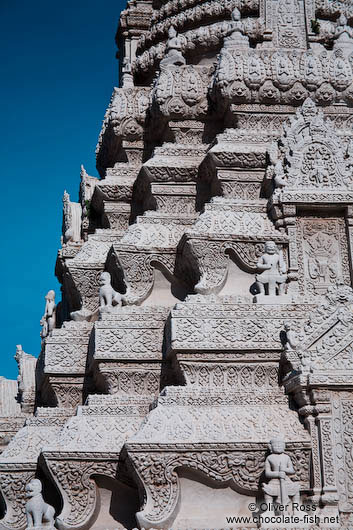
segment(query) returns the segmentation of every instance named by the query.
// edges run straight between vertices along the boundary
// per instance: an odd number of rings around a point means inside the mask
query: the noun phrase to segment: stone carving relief
[[[339,507],[343,512],[353,512],[353,491],[352,487],[353,471],[353,460],[351,442],[353,434],[353,401],[350,392],[334,392],[332,396],[333,430],[335,441],[340,450],[335,452],[335,458],[334,467],[336,471],[337,482],[337,486],[340,498]]]
[[[154,265],[159,264],[169,277],[173,277],[175,261],[175,251],[163,252],[159,253],[148,250],[137,252],[137,250],[128,247],[128,245],[121,246],[118,244],[114,246],[114,252],[116,256],[117,269],[122,271],[126,288],[126,292],[124,295],[124,303],[128,305],[143,302],[151,293],[154,283]]]
[[[27,501],[25,488],[29,481],[34,478],[35,472],[35,466],[23,464],[19,470],[19,464],[13,464],[0,468],[0,476],[1,492],[6,504],[6,514],[0,523],[4,529],[9,529],[25,528],[26,524],[26,519],[25,506]]]
[[[351,95],[348,89],[353,81],[353,76],[351,62],[344,55],[341,48],[331,52],[323,51],[318,54],[311,50],[305,51],[292,51],[284,49],[271,51],[256,49],[255,51],[250,48],[246,50],[234,49],[225,46],[221,51],[213,82],[213,95],[221,109],[226,103],[281,103],[293,105],[299,105],[309,95],[322,105],[327,105],[335,101],[350,101]]]
[[[141,527],[149,527],[165,525],[171,525],[175,516],[175,509],[179,499],[180,489],[178,476],[176,471],[178,467],[185,467],[198,470],[215,480],[221,482],[232,481],[235,486],[250,493],[257,491],[259,478],[263,470],[264,451],[254,450],[250,454],[245,451],[222,450],[214,451],[180,452],[176,453],[159,451],[157,452],[141,453],[131,450],[135,446],[128,444],[128,454],[139,478],[145,489],[147,498],[144,503],[143,510],[136,514]],[[309,465],[308,456],[302,452],[297,450],[293,454],[292,458],[296,468],[301,470],[303,477],[307,478]]]
[[[95,514],[98,493],[97,488],[92,475],[98,474],[114,478],[116,477],[117,461],[106,455],[105,460],[92,461],[92,456],[81,454],[82,460],[77,460],[71,459],[67,461],[61,460],[52,460],[50,453],[44,453],[49,470],[53,477],[65,501],[63,510],[56,520],[58,528],[66,529],[90,524]]]
[[[43,345],[36,373],[25,386],[24,351],[16,351],[21,376],[16,414],[0,417],[0,441],[18,431],[0,457],[0,487],[6,506],[0,529],[15,530],[27,527],[54,528],[54,501],[45,504],[35,477],[47,472],[62,498],[62,512],[55,524],[61,530],[94,528],[99,505],[97,475],[112,480],[139,481],[142,508],[137,517],[140,528],[171,528],[178,508],[180,468],[187,469],[220,490],[230,487],[252,499],[264,496],[266,501],[300,502],[300,493],[335,507],[339,499],[342,520],[349,521],[353,512],[352,394],[353,354],[353,290],[336,282],[351,283],[353,124],[353,6],[349,0],[166,0],[130,0],[117,34],[121,57],[121,87],[114,89],[97,145],[98,181],[81,168],[80,204],[72,203],[68,194],[64,194],[63,244],[55,271],[63,287],[63,310],[56,312],[54,291],[48,292],[42,324]],[[5,390],[17,387],[0,383],[0,399],[6,407]],[[102,517],[108,514],[106,498],[102,497]],[[32,415],[36,399],[42,405]],[[257,287],[259,298],[251,299]]]
[[[254,388],[258,391],[267,391],[277,389],[278,385],[278,371],[276,366],[271,365],[265,368],[259,365],[248,365],[236,364],[226,365],[221,363],[215,364],[204,362],[200,365],[193,363],[180,360],[181,368],[187,384],[199,387],[201,389],[209,389],[213,387],[228,393],[236,389],[244,393],[248,390],[252,392]]]
[[[193,118],[202,116],[206,113],[208,108],[207,93],[208,86],[212,69],[206,66],[197,66],[189,65],[179,66],[169,65],[168,68],[162,67],[160,74],[156,81],[152,91],[152,100],[158,110],[162,115],[174,118],[182,116],[184,118]]]
[[[337,135],[330,121],[324,119],[322,111],[317,108],[312,100],[307,99],[291,121],[290,125],[284,125],[284,136],[280,139],[283,145],[284,159],[285,164],[275,168],[275,180],[280,177],[280,186],[290,189],[307,189],[322,191],[340,188],[347,191],[351,179],[350,172],[350,160],[346,158],[342,141]]]
[[[274,29],[273,44],[277,47],[284,48],[297,48],[301,49],[306,48],[305,21],[304,4],[296,0],[279,0],[279,2],[267,2],[267,4],[271,4],[273,10],[272,19],[271,21]]]
[[[239,406],[229,407],[225,406],[220,409],[216,407],[178,407],[174,410],[170,410],[171,407],[159,406],[150,413],[138,432],[130,439],[129,443],[196,443],[229,443],[264,442],[271,437],[271,433],[283,437],[286,432],[293,442],[306,439],[306,435],[298,422],[297,414],[289,412],[286,405],[278,405],[249,406],[245,407]],[[274,427],[270,417],[274,414],[278,416],[278,427]]]
[[[321,295],[325,294],[328,288],[335,285],[339,281],[350,283],[348,248],[345,227],[345,223],[343,218],[300,217],[298,220],[297,237],[297,241],[299,241],[299,283],[301,290],[317,295]]]
[[[309,316],[295,333],[293,329],[294,338],[290,337],[291,344],[294,339],[294,345],[287,346],[288,342],[284,347],[286,357],[295,371],[299,369],[304,373],[322,374],[316,378],[322,383],[331,381],[342,382],[349,379],[348,375],[352,369],[352,347],[353,335],[351,329],[353,319],[351,309],[351,304],[353,299],[351,287],[341,284],[328,287],[326,296],[323,302],[316,309],[309,313]]]
[[[119,151],[123,139],[131,142],[135,142],[142,139],[143,131],[143,127],[146,116],[146,112],[150,104],[150,88],[140,87],[132,87],[130,88],[115,88],[109,105],[105,115],[96,150],[97,163],[97,167],[101,175],[105,175],[106,169],[113,166],[118,161],[119,155]]]
[[[281,439],[277,439],[273,438],[270,442],[269,446],[271,453],[266,459],[265,464],[265,476],[270,481],[261,485],[264,493],[264,498],[267,505],[280,504],[283,506],[289,506],[291,502],[300,505],[300,483],[292,482],[289,476],[295,473],[291,458],[285,452],[285,442]]]

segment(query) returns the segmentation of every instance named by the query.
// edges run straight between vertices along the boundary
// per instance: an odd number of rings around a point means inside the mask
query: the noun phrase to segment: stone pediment
[[[352,161],[350,144],[338,136],[330,120],[324,118],[322,110],[318,109],[312,99],[307,99],[291,120],[290,124],[284,127],[284,134],[279,142],[279,157],[276,153],[272,156],[274,183],[277,189],[274,195],[283,202],[335,202],[339,200],[343,202],[349,202],[353,201],[352,172]]]

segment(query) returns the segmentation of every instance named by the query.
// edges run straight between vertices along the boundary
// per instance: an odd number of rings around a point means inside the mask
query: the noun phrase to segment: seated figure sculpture
[[[265,242],[265,252],[259,259],[257,263],[257,267],[260,272],[256,276],[257,286],[261,295],[277,296],[275,295],[285,295],[285,283],[287,279],[287,269],[282,254],[278,253],[276,244],[272,241]]]
[[[27,485],[25,490],[26,492],[26,497],[29,499],[26,504],[25,509],[27,521],[27,529],[54,529],[54,522],[55,509],[44,501],[42,494],[42,485],[40,479],[32,479]]]
[[[270,479],[268,483],[263,483],[262,488],[266,504],[269,510],[274,505],[279,504],[283,506],[289,506],[289,502],[300,503],[300,484],[292,481],[288,476],[295,473],[291,459],[285,452],[285,441],[280,438],[275,438],[270,441],[269,447],[271,454],[266,458],[265,465],[265,474],[266,478]]]
[[[114,307],[120,307],[122,304],[122,295],[114,290],[111,284],[111,277],[110,273],[105,271],[101,273],[100,278],[99,301],[99,308],[100,312],[112,312]]]
[[[186,64],[186,61],[182,54],[182,39],[178,36],[176,31],[174,27],[170,25],[168,32],[168,38],[166,50],[167,52],[165,56],[160,63],[161,68],[170,65],[181,66]]]

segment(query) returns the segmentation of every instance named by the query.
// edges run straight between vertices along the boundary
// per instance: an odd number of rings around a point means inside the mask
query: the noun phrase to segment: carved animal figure
[[[27,529],[39,527],[50,528],[54,526],[54,522],[55,509],[44,501],[41,493],[42,489],[42,485],[40,479],[33,479],[26,485],[26,497],[29,498],[25,507],[27,522]]]
[[[121,294],[115,291],[111,285],[111,275],[107,272],[102,272],[100,279],[99,300],[100,310],[108,312],[115,306],[122,306],[122,298]]]

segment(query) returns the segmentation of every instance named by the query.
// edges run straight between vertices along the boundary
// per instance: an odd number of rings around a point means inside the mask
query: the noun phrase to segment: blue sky
[[[2,344],[0,375],[11,378],[17,377],[17,365],[13,358],[17,344],[21,344],[26,352],[38,356],[40,349],[40,319],[44,310],[44,296],[52,287],[57,293],[56,301],[60,300],[59,285],[54,275],[56,255],[60,242],[62,215],[62,196],[65,188],[70,194],[73,201],[78,199],[80,164],[84,164],[89,174],[97,176],[94,151],[103,117],[114,85],[118,85],[118,63],[115,57],[116,49],[114,38],[120,12],[127,3],[121,0],[63,0],[59,2],[16,0],[0,0],[0,62],[1,66],[0,103],[1,142],[0,147],[2,194],[1,209],[1,289],[0,320]]]

